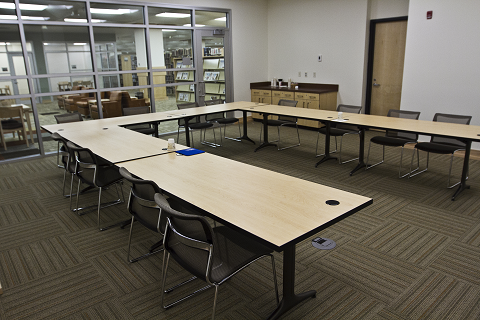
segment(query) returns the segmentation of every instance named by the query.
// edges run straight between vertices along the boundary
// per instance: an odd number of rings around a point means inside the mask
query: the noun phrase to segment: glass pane
[[[96,46],[99,49],[96,54],[97,66],[99,71],[137,70],[147,69],[147,63],[145,39],[145,33],[144,29],[121,28],[112,28],[94,27],[94,35]]]
[[[99,76],[100,89],[101,88],[129,87],[133,86],[148,85],[150,84],[148,73],[143,72],[141,73],[134,73],[111,75],[103,75]]]
[[[94,88],[93,76],[72,76],[70,77],[53,77],[34,79],[34,85],[36,93],[60,92],[67,91],[71,91],[75,87],[81,86],[87,88]]]
[[[224,41],[223,37],[218,37],[209,36],[205,37],[202,37],[203,61],[203,79],[205,82],[205,101],[208,100],[225,99],[226,90],[225,85],[225,76]]]
[[[226,13],[218,12],[201,11],[197,10],[195,13],[196,25],[197,27],[202,26],[220,27],[225,28],[226,26]]]
[[[17,25],[10,25],[6,24],[1,26],[0,41],[0,77],[5,76],[11,76],[26,75],[26,69],[22,52],[22,48],[20,42],[19,29]],[[15,94],[13,89],[11,84],[10,87],[12,94]]]
[[[1,142],[0,153],[0,158],[5,159],[10,159],[19,158],[27,156],[36,155],[40,153],[39,147],[37,141],[36,131],[32,106],[31,100],[28,98],[17,101],[13,99],[0,100],[0,118],[3,120],[16,121],[24,125],[23,127],[13,130],[4,130],[3,137],[0,137]],[[26,134],[25,139],[22,132],[24,128]],[[17,110],[16,106],[21,106],[21,111]],[[3,142],[7,143],[5,149]]]
[[[160,25],[181,26],[191,23],[191,11],[182,9],[161,8],[155,7],[148,7],[149,25]]]
[[[22,19],[26,20],[47,21],[83,22],[87,22],[86,17],[85,3],[81,2],[77,2],[48,0],[20,0],[20,7]]]
[[[92,65],[88,27],[66,26],[25,25],[25,34],[27,41],[32,43],[35,48],[35,55],[29,55],[32,64],[34,68],[34,74],[48,74],[78,72],[83,71],[89,72],[93,71]],[[72,47],[79,47],[76,51],[66,49]]]
[[[90,10],[93,23],[112,23],[135,24],[143,24],[144,22],[143,7],[139,6],[124,5],[97,3],[91,3],[91,8]]]
[[[15,5],[13,0],[2,0],[0,3],[0,19],[5,20],[17,20]]]

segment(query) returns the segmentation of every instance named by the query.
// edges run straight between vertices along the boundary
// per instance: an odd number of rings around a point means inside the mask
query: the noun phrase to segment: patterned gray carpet
[[[387,148],[386,163],[370,170],[348,175],[355,166],[354,162],[342,165],[331,160],[315,168],[316,131],[300,130],[302,146],[282,151],[269,147],[253,153],[255,146],[248,142],[225,141],[222,148],[200,147],[208,152],[318,183],[374,198],[373,205],[321,232],[318,236],[333,239],[338,244],[334,250],[317,250],[310,244],[313,237],[297,245],[296,272],[296,291],[317,290],[316,298],[308,300],[287,313],[283,319],[480,319],[480,173],[478,161],[470,161],[469,188],[454,201],[449,200],[454,191],[447,188],[449,157],[432,155],[429,172],[410,179],[398,179],[398,162],[400,150]],[[162,253],[133,264],[126,262],[127,229],[116,228],[103,232],[97,232],[95,212],[79,216],[69,210],[69,200],[61,196],[63,170],[56,168],[55,157],[0,165],[0,280],[4,293],[0,297],[0,319],[206,319],[210,317],[214,291],[208,291],[169,310],[162,310],[160,297]],[[216,319],[264,319],[275,307],[270,261],[266,259],[246,269],[220,288]],[[155,234],[137,225],[134,236],[133,255],[141,255],[159,238]],[[128,217],[126,205],[122,204],[102,210],[102,221],[119,221]],[[353,157],[358,149],[358,137],[351,136],[344,139],[343,158]],[[173,263],[167,281],[172,284],[189,277],[178,264]],[[195,281],[186,288],[166,297],[170,300],[203,285]],[[260,123],[249,123],[249,136],[258,143]],[[276,252],[278,280],[281,288],[282,254]],[[87,204],[96,203],[96,192],[81,197],[81,202]],[[454,178],[458,178],[463,160],[457,157],[454,162]],[[381,159],[381,149],[376,145],[372,161]],[[239,133],[235,126],[230,126],[226,135],[235,136]],[[286,128],[288,142],[294,139],[294,129]],[[114,198],[114,188],[105,192],[105,199]],[[404,166],[409,167],[411,150],[404,160]],[[129,186],[124,184],[124,195],[128,194]],[[197,132],[194,145],[199,148]],[[367,138],[379,133],[367,132]],[[214,139],[209,131],[206,139]]]

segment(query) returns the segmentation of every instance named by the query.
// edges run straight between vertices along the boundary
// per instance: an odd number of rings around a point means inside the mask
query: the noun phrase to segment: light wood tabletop
[[[370,203],[372,199],[260,168],[210,154],[204,153],[192,156],[180,156],[173,153],[127,162],[120,165],[141,178],[155,181],[159,187],[180,198],[208,212],[217,218],[261,238],[280,250],[287,244],[292,243],[340,217]],[[326,200],[336,200],[340,203],[334,206],[326,204]]]
[[[188,148],[188,147],[176,143],[176,150],[167,150],[168,143],[167,140],[160,139],[147,135],[142,134],[122,127],[112,127],[105,130],[99,131],[94,130],[80,131],[67,131],[57,132],[64,138],[82,147],[90,149],[93,153],[113,163],[117,163],[166,153]]]

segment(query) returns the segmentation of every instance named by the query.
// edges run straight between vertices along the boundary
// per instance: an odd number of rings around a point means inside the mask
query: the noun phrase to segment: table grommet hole
[[[340,204],[340,202],[336,200],[327,200],[326,203],[328,205],[335,206]]]

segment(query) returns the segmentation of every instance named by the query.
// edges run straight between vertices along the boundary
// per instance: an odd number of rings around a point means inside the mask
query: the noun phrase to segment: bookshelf
[[[205,47],[203,54],[203,79],[205,82],[205,100],[210,100],[221,99],[225,100],[225,63],[223,47]]]
[[[179,103],[195,102],[195,93],[194,88],[195,88],[193,84],[187,84],[183,85],[178,85],[176,88],[176,102]],[[174,72],[174,79],[176,83],[183,82],[194,82],[194,70],[186,70],[184,71],[180,70]],[[187,68],[191,68],[191,65],[183,65],[183,57],[173,58],[173,67],[178,69]]]

